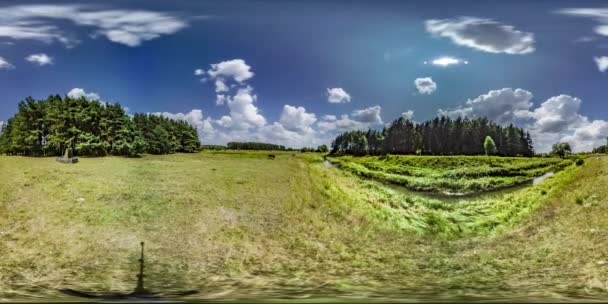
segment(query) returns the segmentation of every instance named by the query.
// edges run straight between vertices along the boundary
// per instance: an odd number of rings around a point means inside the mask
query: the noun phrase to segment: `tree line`
[[[328,145],[321,145],[316,148],[309,147],[305,147],[298,149],[288,148],[282,145],[273,144],[269,143],[257,142],[229,142],[225,148],[235,150],[263,150],[286,151],[299,151],[303,153],[310,152],[318,152],[325,153],[329,151]],[[218,149],[223,146],[210,146],[214,149]]]
[[[227,149],[238,150],[266,150],[283,151],[287,150],[285,146],[276,144],[257,142],[228,142],[226,146]]]
[[[475,119],[463,118],[452,119],[448,117],[442,116],[420,123],[416,123],[410,120],[403,118],[396,119],[388,126],[381,130],[353,131],[345,132],[337,136],[331,145],[331,154],[373,155],[392,154],[449,155],[485,155],[488,149],[483,145],[488,135],[496,146],[491,150],[492,154],[504,156],[534,156],[533,144],[529,133],[522,129],[511,125],[503,127],[485,118],[479,118]]]
[[[51,95],[47,99],[35,100],[29,97],[18,104],[18,112],[8,120],[0,135],[0,153],[11,155],[36,156],[59,156],[70,147],[78,156],[100,156],[109,155],[134,156],[142,153],[163,154],[178,152],[195,152],[201,146],[196,129],[186,122],[154,115],[140,114],[130,117],[120,104],[105,103],[79,98],[62,97],[58,95]]]

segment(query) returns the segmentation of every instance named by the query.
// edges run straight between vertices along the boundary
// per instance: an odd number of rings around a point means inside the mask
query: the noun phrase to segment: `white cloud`
[[[332,137],[339,133],[355,130],[366,130],[372,127],[382,125],[383,122],[380,116],[381,110],[381,106],[374,106],[369,108],[353,111],[351,115],[343,114],[338,118],[334,115],[326,115],[321,118],[323,119],[316,124],[321,134],[326,134]]]
[[[333,103],[347,103],[351,101],[351,96],[342,88],[328,88],[327,91],[328,102]]]
[[[248,64],[242,59],[233,59],[231,60],[223,61],[219,63],[211,64],[211,68],[206,72],[202,69],[195,69],[194,75],[198,76],[207,74],[210,79],[214,80],[215,90],[216,93],[224,93],[229,92],[232,87],[242,87],[246,81],[250,79],[255,75]],[[202,78],[201,81],[206,82],[208,78]],[[217,100],[216,103],[220,104]]]
[[[220,79],[216,79],[215,82],[215,88],[216,86],[215,92],[218,93],[228,92],[229,90],[229,88],[224,81]]]
[[[311,125],[317,121],[315,113],[307,113],[305,107],[296,107],[288,105],[284,105],[284,107],[280,117],[279,122],[285,129],[293,132],[304,133],[311,133],[312,131]]]
[[[413,110],[409,110],[407,111],[402,113],[401,115],[404,119],[409,120],[413,120],[414,112]]]
[[[40,66],[49,65],[53,64],[53,58],[43,53],[39,53],[37,54],[32,54],[26,57],[25,59],[29,62],[34,63]]]
[[[531,100],[533,96],[531,92],[521,89],[502,88],[504,89],[490,91],[486,94],[483,94],[472,100],[470,99],[466,101],[466,106],[451,110],[445,110],[439,109],[438,114],[453,117],[463,116],[476,117],[486,117],[500,124],[507,124],[512,122],[517,118],[525,118],[529,109],[532,105]]]
[[[468,100],[465,105],[450,111],[439,110],[438,114],[451,116],[486,117],[500,124],[506,125],[512,123],[529,131],[532,136],[536,152],[548,152],[553,144],[562,141],[570,142],[574,151],[587,151],[594,147],[604,144],[608,133],[608,121],[602,120],[591,121],[579,112],[582,101],[578,98],[567,95],[560,95],[549,98],[534,109],[531,101],[533,97],[531,93],[522,89],[515,89],[506,88],[499,90],[493,90],[472,100]]]
[[[0,57],[0,70],[3,69],[13,69],[16,67],[10,63],[2,57]]]
[[[589,151],[596,147],[606,144],[606,139],[608,136],[608,121],[600,120],[595,120],[591,122],[587,121],[576,129],[575,129],[573,134],[562,138],[561,141],[563,141],[571,143],[576,151]]]
[[[431,77],[425,77],[423,78],[416,78],[414,82],[417,89],[420,94],[430,94],[434,92],[437,88],[437,84],[433,81]]]
[[[608,36],[608,8],[568,8],[557,11],[559,13],[572,16],[588,18],[592,19],[599,23],[594,29],[594,32],[599,35]]]
[[[231,60],[225,61],[215,64],[211,64],[211,69],[207,72],[212,78],[217,79],[232,79],[240,83],[253,77],[254,73],[251,71],[251,67],[245,63],[244,59],[235,59]]]
[[[329,121],[333,121],[337,120],[337,117],[334,115],[325,115],[321,118],[324,120]]]
[[[4,121],[0,121],[0,135],[3,131],[4,125]]]
[[[371,124],[382,124],[383,122],[380,115],[381,111],[381,107],[379,106],[373,106],[368,108],[360,110],[355,110],[351,115],[354,120],[359,122]]]
[[[102,35],[111,41],[132,47],[139,46],[142,42],[154,39],[164,35],[170,35],[186,27],[188,23],[177,15],[144,10],[116,9],[100,9],[94,6],[58,4],[54,5],[27,5],[3,7],[0,17],[0,37],[5,37],[17,40],[35,40],[47,43],[58,41],[68,46],[72,46],[78,42],[73,36],[60,28],[58,24],[62,24],[67,20],[77,25],[90,27],[94,29],[93,36]]]
[[[177,113],[163,112],[149,113],[152,115],[162,116],[168,118],[176,120],[186,121],[187,122],[194,127],[198,129],[202,129],[204,125],[203,114],[202,110],[198,109],[194,109],[187,113]]]
[[[217,94],[216,97],[216,105],[224,105],[227,101],[228,99],[226,95],[222,94]]]
[[[517,30],[513,26],[503,24],[489,19],[470,17],[461,17],[450,19],[433,19],[425,21],[426,31],[436,36],[450,38],[453,43],[483,51],[493,53],[518,54],[526,54],[534,51],[534,34]]]
[[[569,129],[577,127],[587,119],[578,113],[582,102],[580,99],[566,95],[558,95],[550,98],[544,102],[537,108],[530,115],[535,121],[532,127],[539,132],[544,133],[563,133]]]
[[[226,98],[226,102],[230,110],[230,122],[224,125],[227,127],[241,129],[260,127],[266,124],[266,119],[259,113],[259,109],[253,104],[257,100],[257,96],[253,94],[251,88],[242,88],[237,91],[235,96]]]
[[[594,61],[596,62],[598,69],[600,72],[604,72],[608,70],[608,56],[603,56],[601,57],[594,57]]]
[[[68,92],[67,96],[71,98],[76,99],[83,97],[88,100],[91,101],[99,101],[101,100],[99,95],[98,94],[93,92],[89,92],[87,93],[84,89],[80,88],[74,88]]]

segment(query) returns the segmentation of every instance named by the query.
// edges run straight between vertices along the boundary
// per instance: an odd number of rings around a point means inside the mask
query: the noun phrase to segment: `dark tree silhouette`
[[[46,99],[37,101],[29,97],[19,103],[17,113],[9,119],[0,137],[0,152],[11,155],[40,156],[52,155],[59,156],[70,147],[77,156],[96,156],[113,155],[132,156],[145,153],[163,154],[177,152],[195,152],[201,146],[196,129],[186,122],[153,115],[136,114],[132,119],[119,104],[102,103],[81,98],[76,99],[52,94]]]
[[[534,156],[534,151],[530,134],[523,130],[512,125],[504,127],[496,124],[485,118],[472,119],[466,118],[451,119],[447,117],[437,117],[431,120],[420,123],[415,123],[402,117],[396,120],[382,130],[354,131],[344,132],[336,137],[331,146],[331,154],[369,155],[394,154],[450,155],[485,155],[484,140],[488,136],[494,140],[495,154],[503,156]]]

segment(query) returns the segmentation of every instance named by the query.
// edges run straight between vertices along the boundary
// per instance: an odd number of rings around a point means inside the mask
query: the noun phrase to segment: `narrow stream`
[[[377,182],[393,190],[409,195],[423,197],[423,198],[439,200],[449,202],[457,202],[463,200],[476,200],[496,196],[498,196],[514,192],[518,190],[542,183],[544,181],[548,178],[554,175],[554,172],[548,172],[541,176],[532,179],[523,183],[516,185],[492,191],[464,194],[458,194],[435,192],[414,191],[402,186],[386,182]],[[326,159],[322,163],[328,167],[335,167],[331,162]]]
[[[540,184],[548,178],[554,175],[554,172],[549,172],[520,184],[491,191],[481,192],[466,194],[453,194],[437,192],[431,192],[415,191],[405,188],[407,187],[389,183],[381,183],[384,185],[392,189],[405,194],[417,196],[430,199],[434,199],[449,202],[457,202],[463,200],[478,200],[486,198],[498,196],[511,193],[534,185]]]

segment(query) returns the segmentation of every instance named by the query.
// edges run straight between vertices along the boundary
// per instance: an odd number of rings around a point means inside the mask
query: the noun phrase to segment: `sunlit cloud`
[[[431,64],[433,65],[445,67],[453,65],[467,64],[469,63],[468,61],[446,56],[447,57],[442,57],[434,59],[430,61],[424,61],[424,64]]]

